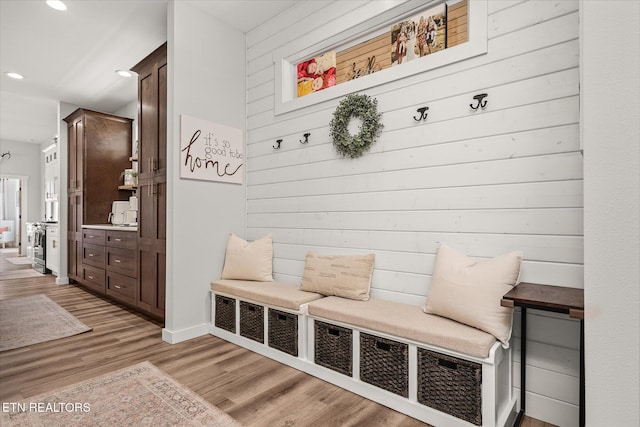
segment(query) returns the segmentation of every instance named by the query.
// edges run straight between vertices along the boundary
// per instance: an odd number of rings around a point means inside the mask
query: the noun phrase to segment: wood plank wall
[[[369,152],[357,159],[342,159],[332,146],[328,125],[340,98],[279,115],[274,114],[275,85],[274,55],[281,50],[306,48],[384,11],[388,2],[366,1],[303,2],[248,33],[247,178],[247,238],[254,239],[273,232],[275,278],[299,282],[307,251],[348,254],[373,252],[377,255],[371,293],[375,297],[421,305],[428,292],[437,243],[442,241],[474,257],[491,257],[516,249],[526,254],[520,280],[573,287],[583,287],[583,174],[579,140],[579,56],[578,1],[488,1],[488,54],[367,89],[364,93],[377,98],[385,130]],[[562,316],[535,312],[529,317],[528,384],[527,414],[563,427],[577,425],[579,324]],[[488,92],[487,109],[475,111],[468,108],[474,94]],[[516,312],[514,373],[519,374],[519,320]],[[419,123],[413,119],[418,107],[429,105],[428,121]],[[299,144],[305,132],[311,132],[308,144]],[[276,139],[284,139],[280,150],[272,149]]]

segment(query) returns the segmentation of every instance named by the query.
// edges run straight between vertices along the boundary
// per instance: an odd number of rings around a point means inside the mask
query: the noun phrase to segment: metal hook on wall
[[[4,160],[6,156],[8,160],[9,159],[11,158],[11,155],[9,151],[6,152],[1,154],[3,155],[0,156],[1,157],[3,161]]]
[[[413,116],[414,120],[415,120],[418,122],[422,121],[427,119],[427,112],[429,109],[430,108],[425,106],[417,109],[417,112],[420,113],[420,117]]]
[[[487,93],[483,93],[474,96],[473,99],[476,100],[476,105],[470,104],[470,106],[473,110],[477,110],[479,108],[483,109],[485,108],[487,104],[487,100],[485,99],[488,95]]]
[[[274,145],[273,148],[276,149],[280,149],[282,141],[284,140],[281,139],[277,139],[279,140],[276,140],[277,145]]]
[[[308,143],[308,139],[310,135],[310,133],[307,133],[303,134],[303,135],[305,139],[303,140],[298,141],[302,144],[306,144]]]

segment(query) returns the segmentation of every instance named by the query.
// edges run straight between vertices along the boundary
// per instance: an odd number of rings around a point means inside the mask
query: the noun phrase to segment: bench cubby
[[[360,379],[364,382],[371,384],[380,388],[407,398],[408,396],[408,344],[364,333],[360,333]]]
[[[236,299],[221,295],[215,295],[215,326],[233,333],[236,331]]]
[[[314,323],[314,362],[318,365],[322,366],[351,377],[353,370],[353,338],[351,329],[318,321]]]
[[[240,301],[240,335],[258,342],[263,343],[264,341],[264,308],[262,305],[250,303],[245,301]]]
[[[298,315],[270,308],[268,310],[268,346],[293,356],[297,357],[299,349],[298,344],[298,326],[299,322]]]
[[[418,348],[418,365],[417,369],[418,381],[418,388],[417,399],[419,403],[449,414],[478,426],[482,425],[482,365],[477,363],[427,350],[422,348]]]

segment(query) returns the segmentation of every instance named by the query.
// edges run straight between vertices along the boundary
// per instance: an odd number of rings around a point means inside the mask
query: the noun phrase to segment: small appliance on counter
[[[112,210],[109,215],[109,222],[114,225],[121,226],[137,226],[137,197],[131,197],[129,201],[112,201]]]

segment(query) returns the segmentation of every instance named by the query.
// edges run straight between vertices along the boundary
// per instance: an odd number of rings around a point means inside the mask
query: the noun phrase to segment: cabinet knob
[[[120,238],[115,238],[114,240],[117,242],[121,242],[123,240]]]
[[[89,253],[88,255],[89,257],[93,257],[96,255],[92,253]]]
[[[90,279],[94,279],[94,276],[89,275],[88,278]]]
[[[114,262],[117,263],[121,263],[121,260],[119,259],[115,259]]]
[[[117,289],[121,289],[121,286],[117,285],[115,285],[113,286]]]

